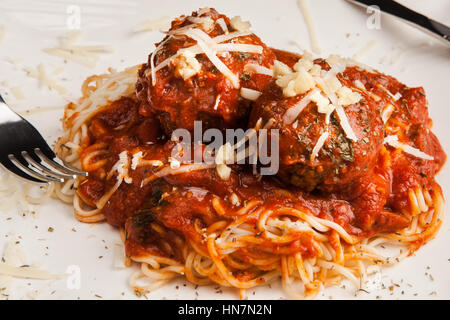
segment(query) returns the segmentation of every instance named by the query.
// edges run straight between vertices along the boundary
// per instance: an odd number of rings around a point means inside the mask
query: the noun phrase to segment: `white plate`
[[[93,2],[81,1],[31,1],[4,0],[0,5],[0,25],[7,23],[6,39],[0,45],[0,92],[7,92],[7,100],[15,110],[23,111],[37,107],[60,106],[80,95],[80,86],[84,78],[94,73],[104,73],[109,66],[119,69],[146,61],[154,43],[163,37],[157,32],[134,34],[130,31],[141,21],[185,14],[204,6],[211,6],[230,16],[239,15],[252,23],[254,31],[270,46],[298,52],[297,42],[309,49],[308,31],[295,0],[287,1],[236,0],[222,1],[131,1],[105,0]],[[88,225],[75,220],[70,206],[51,200],[45,204],[34,208],[36,214],[22,217],[20,210],[0,213],[0,251],[8,241],[19,241],[33,263],[43,262],[46,268],[55,273],[64,273],[70,265],[78,266],[81,273],[81,288],[69,289],[65,280],[51,281],[16,280],[10,298],[62,298],[66,299],[137,298],[126,283],[133,269],[117,269],[113,267],[113,246],[120,241],[117,230],[106,224]],[[323,57],[333,53],[350,57],[374,40],[375,46],[362,57],[361,61],[397,78],[409,86],[423,86],[427,93],[430,114],[434,121],[434,130],[446,150],[450,151],[450,135],[448,102],[450,61],[450,50],[418,31],[390,17],[381,17],[381,30],[371,30],[365,25],[369,16],[365,11],[342,0],[307,1],[316,26]],[[362,299],[379,297],[391,299],[404,298],[450,299],[449,247],[450,239],[450,223],[446,218],[438,237],[426,245],[414,256],[393,267],[384,269],[379,277],[373,278],[367,293],[359,292],[355,297],[355,289],[347,283],[346,288],[333,288],[325,290],[318,298]],[[44,54],[41,49],[56,45],[58,36],[67,30],[67,21],[76,17],[79,8],[81,13],[81,27],[87,32],[85,42],[113,45],[116,52],[103,56],[95,68],[88,68]],[[213,287],[197,288],[180,279],[146,296],[151,299],[238,298],[236,290],[217,290]],[[45,88],[39,89],[36,80],[27,77],[22,68],[28,66],[35,67],[43,61],[51,72],[61,66],[67,67],[62,74],[55,76],[70,93],[63,97]],[[43,113],[26,115],[29,120],[37,126],[51,144],[61,134],[60,121],[63,108]],[[446,1],[404,0],[406,4],[446,24],[450,24],[450,3]],[[278,299],[286,296],[278,285],[249,291],[249,298]],[[450,168],[447,164],[438,177],[447,199],[450,188]],[[5,80],[8,87],[21,86],[25,100],[17,100],[5,87]],[[4,60],[10,58],[22,60],[17,68]]]

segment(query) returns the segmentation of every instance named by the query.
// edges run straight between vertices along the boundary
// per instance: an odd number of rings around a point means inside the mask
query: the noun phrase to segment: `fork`
[[[18,177],[34,183],[63,182],[68,179],[73,179],[77,176],[88,176],[87,172],[80,171],[70,167],[62,161],[58,159],[37,129],[26,120],[8,107],[0,94],[0,165]]]

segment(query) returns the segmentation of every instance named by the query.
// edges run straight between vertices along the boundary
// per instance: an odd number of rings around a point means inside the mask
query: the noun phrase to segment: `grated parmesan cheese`
[[[253,101],[255,101],[260,97],[262,93],[259,91],[247,88],[241,88],[240,94],[242,98]]]
[[[46,88],[52,89],[56,91],[60,94],[62,95],[67,93],[69,91],[63,87],[57,84],[55,80],[50,77],[44,64],[42,63],[38,65],[37,69],[36,69],[32,67],[24,67],[24,71],[26,71],[28,76],[29,76],[38,80],[38,81],[39,88],[48,87]]]
[[[344,110],[341,105],[337,105],[339,106],[336,106],[336,111],[339,118],[340,123],[347,137],[348,138],[354,141],[356,141],[358,140],[353,130],[350,125],[347,117]]]
[[[123,244],[119,243],[115,243],[114,246],[114,259],[113,264],[114,268],[120,269],[126,267],[126,262],[125,249]]]
[[[329,133],[327,132],[323,132],[325,133],[322,133],[312,151],[311,156],[311,160],[313,160],[317,157],[319,152],[323,146],[329,135]]]
[[[192,29],[184,31],[184,34],[196,41],[199,46],[205,54],[218,70],[226,76],[231,82],[236,89],[240,86],[239,82],[239,78],[217,57],[216,53],[213,48],[209,45],[210,41],[207,42],[203,40],[205,38],[211,40],[211,38],[205,33],[199,29]]]
[[[240,32],[248,31],[251,27],[251,23],[248,21],[242,21],[241,17],[239,16],[235,16],[237,17],[233,17],[230,21],[230,24],[233,29]]]
[[[371,41],[369,41],[361,50],[354,54],[352,58],[355,60],[359,60],[360,59],[371,50],[374,48],[377,43],[377,41],[373,40]]]
[[[319,92],[319,89],[315,88],[309,93],[304,97],[294,106],[288,109],[286,113],[284,114],[283,119],[283,123],[286,124],[291,124],[296,120],[298,116],[301,112],[309,103],[311,101],[310,98],[313,95],[317,92]]]
[[[219,148],[216,154],[215,158],[215,162],[217,165],[222,164],[229,164],[234,162],[234,153],[233,148],[229,142],[227,142]]]
[[[64,277],[64,275],[56,275],[37,267],[31,266],[27,263],[24,251],[13,242],[9,242],[6,246],[0,265],[0,276],[1,284],[0,291],[4,293],[11,288],[6,287],[11,284],[14,278],[43,280],[60,279]]]
[[[215,24],[214,20],[210,17],[193,17],[191,16],[187,18],[187,20],[197,25],[203,30],[206,32],[208,32],[212,30],[214,28]]]
[[[395,109],[394,105],[388,104],[383,110],[381,115],[383,123],[386,123],[388,121],[392,114]]]
[[[200,72],[202,66],[200,62],[195,58],[195,54],[189,50],[183,50],[182,54],[178,56],[176,60],[175,75],[184,80],[186,80],[192,77]]]
[[[172,157],[169,157],[168,162],[169,160],[170,166],[171,169],[176,169],[180,168],[181,164],[180,161]]]
[[[359,93],[355,92],[353,92],[350,88],[343,86],[337,90],[336,93],[339,99],[338,100],[338,104],[342,106],[345,106],[357,103],[362,99],[362,97]]]
[[[138,32],[148,32],[158,30],[162,30],[167,29],[170,25],[170,17],[166,16],[153,20],[144,21],[135,27],[134,26],[133,32],[137,33]]]
[[[239,206],[240,204],[240,200],[238,196],[233,192],[230,197],[230,200],[231,204],[235,206]]]
[[[231,174],[231,168],[224,164],[218,164],[216,168],[216,171],[221,179],[224,180],[228,180]]]
[[[318,54],[322,53],[319,45],[315,27],[308,7],[305,1],[306,0],[297,0],[297,3],[300,10],[303,16],[308,29],[311,47],[311,49],[314,53]]]
[[[274,73],[274,71],[273,70],[260,65],[255,63],[249,63],[244,66],[244,72],[250,73],[254,73],[261,74],[273,77]]]
[[[111,169],[108,175],[108,179],[114,172],[118,172],[117,178],[118,182],[124,181],[128,184],[132,184],[132,179],[128,174],[128,169],[130,165],[129,163],[128,152],[124,151],[119,154],[119,159],[114,165]]]
[[[274,63],[274,75],[277,77],[284,76],[288,74],[292,74],[293,72],[289,66],[278,60],[275,60]]]
[[[396,135],[393,135],[385,137],[384,142],[384,143],[389,145],[395,148],[400,149],[405,152],[418,158],[421,158],[427,160],[434,160],[434,157],[427,154],[423,152],[418,149],[406,144],[404,144],[398,141],[398,136]]]
[[[234,162],[234,152],[233,148],[229,142],[227,142],[219,148],[217,152],[215,157],[216,171],[219,176],[222,180],[228,180],[230,176],[231,172],[231,168],[230,168],[226,165]]]
[[[364,84],[359,80],[355,80],[354,83],[357,87],[363,90],[366,90]]]
[[[224,20],[223,18],[220,18],[216,20],[216,23],[220,26],[224,33],[224,34],[228,34],[229,32],[227,25]]]
[[[140,152],[135,153],[132,158],[132,162],[131,167],[132,170],[136,170],[136,169],[143,158],[143,153],[142,151],[138,151]]]
[[[319,112],[322,113],[328,113],[330,107],[329,99],[325,97],[318,91],[315,92],[315,93],[310,96],[310,100],[316,103]]]
[[[49,48],[44,48],[43,51],[48,54],[78,63],[86,66],[90,68],[94,68],[99,58],[99,54],[106,53],[111,53],[115,50],[111,46],[103,45],[81,45],[77,44],[78,40],[82,37],[82,32],[78,31],[74,31],[69,33],[65,36],[61,38],[57,47]]]
[[[294,73],[288,74],[285,75],[276,80],[276,84],[283,90],[283,95],[287,97],[293,97],[297,95],[306,93],[306,92],[315,87],[315,83],[313,77],[302,67],[298,67],[298,71]]]

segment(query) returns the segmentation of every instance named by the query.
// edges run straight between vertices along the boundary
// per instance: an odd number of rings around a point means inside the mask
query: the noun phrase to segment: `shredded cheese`
[[[62,95],[67,93],[69,91],[63,87],[57,84],[55,80],[50,77],[44,64],[42,63],[38,65],[37,69],[36,69],[32,67],[24,67],[24,71],[27,72],[27,75],[38,80],[38,82],[39,88],[43,88],[46,87],[50,89],[53,89]]]
[[[234,153],[233,148],[229,142],[227,142],[218,149],[215,158],[215,162],[217,165],[222,164],[229,164],[234,162]]]
[[[292,74],[292,72],[293,72],[289,66],[278,60],[275,60],[274,63],[274,75],[277,77],[284,76],[288,74]]]
[[[18,278],[32,279],[47,280],[52,279],[61,278],[61,276],[55,275],[47,271],[38,268],[32,267],[15,267],[8,265],[4,264],[0,264],[0,274],[3,275]]]
[[[305,93],[316,86],[313,78],[303,66],[299,66],[297,72],[290,74],[285,75],[276,80],[276,84],[282,88],[284,96],[289,97],[293,97],[297,95]]]
[[[333,112],[335,108],[332,104],[329,103],[329,99],[325,97],[318,91],[317,91],[312,95],[310,96],[310,100],[316,103],[318,110],[319,113],[329,114]]]
[[[342,106],[338,105],[337,107],[336,105],[336,111],[339,118],[340,123],[347,137],[348,138],[354,141],[356,141],[358,140],[349,123],[348,119]]]
[[[251,32],[234,32],[218,36],[211,39],[208,35],[202,32],[198,35],[205,43],[209,47],[208,51],[210,55],[221,52],[235,51],[239,51],[255,53],[262,53],[262,48],[261,46],[246,44],[232,43],[220,44],[223,42],[236,38],[251,34]],[[199,44],[178,50],[176,54],[164,60],[155,67],[155,57],[162,48],[165,43],[170,40],[173,35],[184,35],[189,36],[184,32],[194,30],[190,24],[188,26],[168,32],[169,37],[160,43],[151,55],[150,60],[152,82],[152,86],[156,84],[156,72],[161,69],[169,65],[173,59],[175,59],[185,51],[189,51],[195,54],[205,53],[203,48]],[[213,62],[218,69],[232,81],[233,85],[237,88],[239,87],[239,79],[216,57]]]
[[[119,182],[124,181],[128,184],[132,184],[132,179],[128,174],[128,170],[130,165],[129,162],[128,151],[124,151],[119,154],[119,159],[114,165],[111,169],[108,175],[108,178],[110,178],[114,172],[118,172],[117,179]]]
[[[187,50],[184,50],[181,55],[178,56],[176,60],[175,75],[182,79],[186,80],[192,77],[200,72],[202,66],[200,62],[195,58],[195,54],[191,51]]]
[[[362,97],[359,93],[355,92],[353,92],[350,88],[343,86],[337,90],[336,93],[339,99],[338,100],[338,104],[342,106],[345,106],[357,103],[362,99]]]
[[[49,272],[45,270],[32,266],[28,265],[26,262],[25,254],[21,248],[11,242],[7,244],[5,251],[3,255],[2,263],[0,263],[0,276],[5,277],[13,278],[32,279],[44,280],[57,279],[64,277],[63,275],[56,275]]]
[[[329,71],[321,70],[320,66],[314,64],[312,53],[305,52],[301,59],[299,59],[292,69],[285,64],[279,61],[274,61],[274,74],[276,79],[276,84],[283,89],[283,95],[287,97],[292,97],[309,91],[314,88],[316,89],[308,95],[298,104],[286,112],[284,116],[284,124],[292,124],[306,105],[312,100],[318,107],[318,112],[326,115],[325,120],[326,124],[329,124],[331,114],[336,110],[341,125],[348,138],[357,142],[357,138],[350,125],[347,117],[342,107],[359,102],[363,98],[360,94],[351,90],[350,88],[342,86],[336,74],[343,72],[346,67],[346,61],[338,56],[330,56],[327,60],[331,68]],[[319,88],[326,95],[324,96],[318,89]]]
[[[316,88],[309,93],[304,97],[294,106],[288,109],[286,113],[285,113],[283,117],[283,121],[285,125],[290,124],[291,124],[296,120],[298,116],[304,108],[308,105],[311,100],[311,96],[315,94],[315,93],[320,91]]]
[[[143,153],[144,152],[140,151],[134,154],[133,153],[131,168],[132,170],[136,170],[136,169],[141,161],[142,161],[143,157]]]
[[[220,35],[213,38],[211,39],[216,43],[220,43],[225,42],[231,40],[235,38],[243,37],[251,34],[251,32],[249,31],[245,31],[241,32],[239,31],[235,31],[237,32],[232,32],[228,34],[224,35]]]
[[[255,101],[261,96],[262,92],[255,90],[247,88],[241,88],[240,94],[242,98],[253,101]]]
[[[374,48],[377,43],[377,41],[373,40],[371,41],[370,41],[359,51],[355,54],[354,54],[352,58],[355,60],[359,60],[360,59],[372,49]]]
[[[274,71],[273,70],[260,65],[255,63],[249,63],[244,66],[244,72],[250,73],[254,73],[266,75],[272,77],[273,77],[274,73]]]
[[[421,158],[427,160],[434,160],[434,157],[427,154],[418,149],[406,144],[404,144],[398,141],[398,136],[396,135],[393,135],[385,137],[384,142],[384,143],[389,145],[395,148],[400,149],[405,152],[418,158]]]
[[[215,24],[214,20],[210,17],[195,17],[191,16],[187,18],[187,20],[199,26],[200,26],[200,28],[206,32],[208,32],[212,30],[214,28]]]
[[[241,17],[239,16],[235,16],[237,17],[233,17],[230,21],[230,24],[233,29],[240,32],[248,31],[251,27],[251,23],[248,21],[242,21]]]
[[[169,157],[168,159],[170,166],[171,169],[176,169],[180,168],[181,164],[180,161],[172,157]]]
[[[99,55],[105,53],[111,53],[115,50],[111,46],[103,45],[80,45],[76,43],[81,37],[82,33],[78,31],[74,31],[61,38],[57,47],[49,48],[44,48],[43,51],[50,55],[56,56],[61,58],[75,62],[86,66],[90,68],[94,67],[99,59]]]
[[[319,152],[323,146],[329,135],[329,133],[327,132],[323,132],[325,133],[322,133],[312,151],[311,156],[311,160],[313,160],[317,157]]]
[[[308,29],[311,47],[311,49],[314,53],[318,54],[322,53],[318,42],[318,38],[316,33],[316,29],[313,22],[312,17],[309,11],[309,9],[305,1],[306,0],[298,0],[297,3],[300,10],[303,16]]]
[[[216,171],[219,176],[222,180],[228,180],[230,176],[231,172],[231,168],[230,168],[226,165],[229,164],[233,163],[235,159],[234,154],[234,150],[230,143],[228,142],[227,142],[219,148],[217,152],[215,157]]]
[[[250,44],[232,43],[227,43],[225,44],[219,44],[214,47],[218,48],[215,50],[220,52],[227,51],[236,51],[240,52],[251,53],[262,54],[263,50],[262,46]]]
[[[224,164],[218,164],[216,168],[216,171],[221,179],[224,180],[228,180],[231,174],[231,168]]]
[[[156,75],[155,64],[154,66],[155,60],[154,62],[155,57],[162,48],[164,44],[170,40],[171,38],[172,37],[168,37],[168,38],[160,43],[159,44],[155,49],[151,55],[150,58],[151,75],[152,79],[152,85],[155,86],[156,84]],[[157,66],[161,68],[163,68],[159,66],[166,62],[166,65],[168,65],[172,58],[172,57],[168,59],[167,59],[162,63]]]
[[[158,30],[162,30],[167,29],[170,25],[170,17],[166,16],[159,18],[155,20],[148,20],[141,23],[135,27],[134,26],[133,32],[137,33],[138,32],[146,32]]]
[[[233,192],[230,196],[230,203],[235,206],[239,206],[240,204],[240,200],[238,196]]]
[[[392,104],[388,104],[383,110],[381,115],[383,123],[386,123],[388,121],[392,114],[395,109],[395,108]]]
[[[202,38],[207,38],[211,39],[209,36],[199,29],[190,29],[192,30],[187,30],[183,33],[191,38],[196,41],[205,54],[218,70],[226,76],[231,82],[236,89],[239,88],[239,78],[219,59],[214,51]]]
[[[224,34],[228,34],[229,32],[227,25],[223,18],[220,18],[216,20],[216,23],[220,26],[224,33]]]
[[[364,84],[359,80],[355,80],[354,83],[357,87],[363,90],[366,90]]]
[[[114,260],[113,264],[114,268],[121,269],[119,268],[124,268],[126,267],[125,263],[126,263],[125,249],[123,244],[119,243],[115,243],[114,246]]]

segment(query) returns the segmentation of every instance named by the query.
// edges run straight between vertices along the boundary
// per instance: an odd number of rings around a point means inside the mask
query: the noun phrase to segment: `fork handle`
[[[22,120],[23,118],[11,109],[6,103],[0,93],[0,127],[1,125],[1,124],[6,122],[13,121]]]
[[[381,11],[393,16],[401,19],[412,26],[430,35],[439,40],[446,45],[450,47],[450,28],[447,26],[413,10],[393,0],[348,0],[358,5],[365,7],[373,5],[377,5]]]

